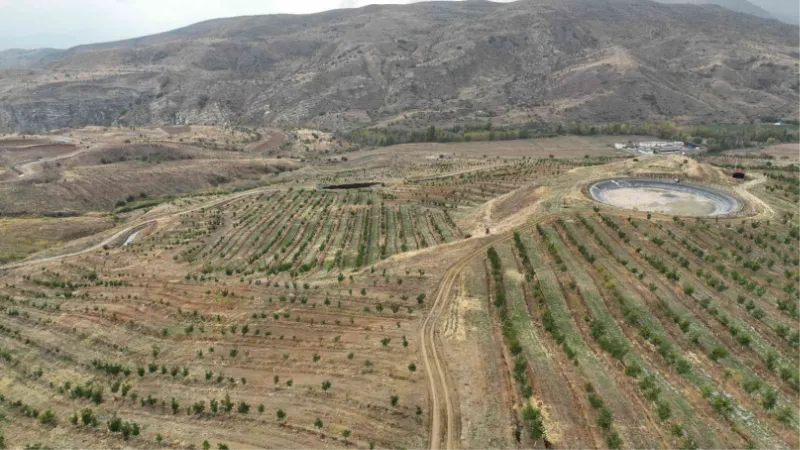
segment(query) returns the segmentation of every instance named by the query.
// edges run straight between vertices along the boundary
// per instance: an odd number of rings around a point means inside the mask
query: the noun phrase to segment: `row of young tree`
[[[514,378],[526,403],[521,412],[525,429],[528,435],[534,442],[542,440],[548,445],[546,439],[546,430],[544,424],[544,419],[539,409],[532,406],[530,400],[533,395],[533,385],[527,374],[528,362],[524,355],[522,346],[517,335],[517,329],[509,316],[506,304],[506,293],[504,281],[502,261],[494,247],[489,247],[487,255],[491,268],[491,272],[494,288],[494,304],[498,309],[502,324],[503,334],[514,357]],[[526,258],[526,273],[532,278],[534,274],[529,262]],[[515,243],[521,244],[519,234],[514,232]],[[522,430],[518,430],[517,439],[520,440]]]

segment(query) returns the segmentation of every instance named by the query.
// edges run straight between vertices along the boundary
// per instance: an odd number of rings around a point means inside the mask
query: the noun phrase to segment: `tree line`
[[[489,121],[483,124],[471,125],[457,125],[446,128],[441,128],[431,125],[425,128],[415,129],[385,127],[381,128],[366,128],[342,132],[337,138],[346,139],[358,144],[368,146],[386,146],[404,143],[493,141],[555,137],[565,135],[591,136],[596,135],[627,135],[652,136],[660,139],[692,142],[706,146],[712,152],[730,149],[786,142],[797,142],[800,138],[797,127],[791,126],[775,126],[771,124],[713,124],[679,125],[672,122],[650,123],[612,123],[602,124],[529,122],[499,126],[494,125]]]

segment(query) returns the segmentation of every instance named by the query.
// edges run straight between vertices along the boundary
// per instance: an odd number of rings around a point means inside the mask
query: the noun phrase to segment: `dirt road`
[[[490,247],[512,239],[513,230],[501,234],[485,237],[482,245],[448,269],[436,290],[430,312],[423,322],[420,333],[423,362],[425,366],[431,402],[429,437],[429,449],[436,450],[441,448],[450,449],[460,449],[461,431],[461,420],[459,408],[455,398],[456,392],[450,381],[446,367],[440,356],[440,350],[436,331],[439,319],[443,311],[447,310],[447,303],[452,298],[451,291],[456,280],[461,271],[477,258],[482,257]],[[528,221],[515,231],[524,232],[532,231],[539,223],[569,212],[561,211],[565,189],[558,189],[552,197],[539,203],[540,208],[531,209],[531,217],[536,212],[542,212],[534,219]]]
[[[74,252],[48,257],[30,259],[14,263],[10,263],[5,265],[0,265],[0,270],[5,270],[49,262],[55,261],[84,254],[101,249],[106,245],[113,243],[113,242],[150,225],[168,221],[177,217],[203,209],[220,205],[242,197],[258,194],[270,190],[267,188],[260,188],[231,195],[220,199],[216,199],[198,206],[182,211],[167,213],[124,227],[109,237],[94,245],[85,249]]]
[[[19,178],[32,175],[36,173],[35,167],[40,167],[42,163],[53,162],[73,157],[89,151],[97,147],[89,147],[76,150],[67,154],[59,155],[54,157],[37,159],[25,161],[12,165],[9,168],[18,174]]]
[[[755,174],[753,179],[734,187],[734,191],[742,197],[759,206],[761,210],[754,219],[769,219],[775,216],[774,210],[765,202],[757,196],[751,193],[749,189],[759,185],[767,181],[766,175],[761,174]]]

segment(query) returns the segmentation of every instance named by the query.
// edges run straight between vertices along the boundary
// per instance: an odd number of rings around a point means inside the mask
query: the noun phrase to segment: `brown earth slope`
[[[39,60],[38,69],[0,71],[0,130],[37,130],[89,124],[227,124],[275,125],[311,122],[332,128],[377,122],[406,112],[413,119],[437,123],[459,120],[559,120],[605,121],[672,118],[689,121],[739,121],[761,116],[795,116],[798,96],[798,28],[709,5],[668,5],[636,0],[544,0],[505,4],[486,2],[439,2],[368,7],[306,15],[267,15],[211,20],[170,32],[125,41],[81,46]]]

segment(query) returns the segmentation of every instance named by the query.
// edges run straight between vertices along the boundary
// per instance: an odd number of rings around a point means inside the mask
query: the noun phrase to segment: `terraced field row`
[[[394,188],[394,195],[398,200],[419,202],[420,204],[441,207],[447,206],[455,211],[467,211],[480,205],[491,199],[509,192],[525,184],[559,175],[575,167],[598,164],[608,162],[608,158],[593,158],[584,160],[534,159],[513,160],[513,162],[501,163],[490,167],[473,169],[468,171],[420,179],[409,179],[405,185]]]
[[[274,275],[282,272],[297,273],[366,267],[395,254],[457,240],[464,237],[447,211],[432,207],[425,207],[382,201],[378,192],[354,191],[340,192],[291,190],[258,195],[184,217],[180,224],[149,244],[181,249],[179,259],[192,265],[191,273],[209,274],[220,271],[246,276],[262,273]],[[144,251],[133,244],[128,251]]]
[[[208,273],[202,282],[191,277],[172,280],[153,277],[174,265],[171,255],[180,255],[178,247],[134,250],[143,258],[155,258],[148,264],[129,266],[130,254],[121,251],[111,260],[99,255],[59,266],[57,271],[32,267],[0,294],[0,380],[3,384],[0,412],[15,419],[5,435],[18,439],[26,423],[31,432],[58,424],[59,435],[74,442],[96,442],[106,447],[128,443],[141,447],[154,446],[162,438],[170,442],[172,436],[193,436],[192,445],[201,448],[203,440],[234,446],[254,444],[318,446],[321,438],[339,445],[394,447],[424,445],[425,376],[417,372],[417,335],[412,324],[418,320],[428,280],[420,274],[378,272],[322,282],[243,283]],[[299,261],[299,243],[312,234],[323,236],[325,227],[334,224],[331,216],[317,221],[321,226],[313,233],[301,225],[280,261]],[[238,219],[258,229],[260,222],[249,215],[262,210],[242,203],[232,205]],[[216,248],[236,248],[251,235],[242,229]],[[107,431],[107,423],[118,418],[123,422],[117,433]],[[391,417],[378,434],[372,426]]]
[[[785,224],[701,220],[660,222],[615,216],[599,211],[558,219],[536,227],[536,232],[516,234],[514,243],[490,250],[491,273],[481,291],[493,292],[494,304],[509,350],[505,366],[515,368],[517,404],[530,404],[536,413],[521,413],[518,420],[525,433],[515,436],[525,446],[594,447],[600,441],[610,448],[631,447],[713,448],[754,446],[792,448],[798,446],[798,356],[797,301],[790,286],[797,286],[798,239]],[[542,418],[544,432],[538,433],[533,417]],[[770,243],[755,245],[756,238]],[[714,266],[713,278],[706,274]]]

